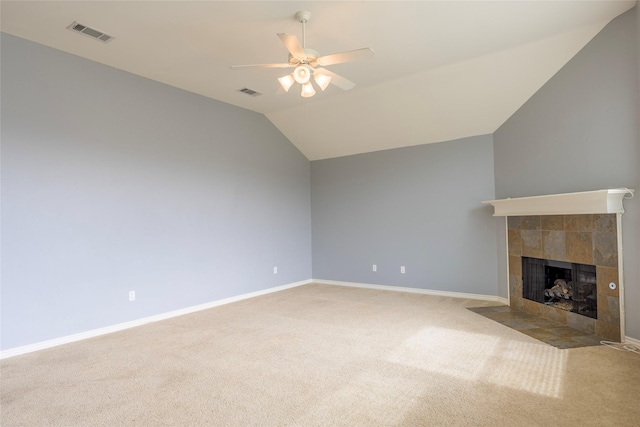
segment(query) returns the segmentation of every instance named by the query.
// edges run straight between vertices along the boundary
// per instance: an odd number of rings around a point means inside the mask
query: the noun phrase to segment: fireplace
[[[596,266],[562,261],[526,257],[522,257],[523,298],[562,310],[597,319],[597,289]]]
[[[494,216],[506,216],[509,305],[513,308],[613,341],[620,341],[624,334],[624,297],[621,234],[621,217],[624,212],[622,200],[635,192],[631,188],[614,189],[503,199],[482,202],[494,206]]]
[[[510,300],[510,304],[513,308],[533,314],[612,341],[620,341],[620,307],[617,232],[616,214],[586,214],[576,215],[512,216],[507,218]]]

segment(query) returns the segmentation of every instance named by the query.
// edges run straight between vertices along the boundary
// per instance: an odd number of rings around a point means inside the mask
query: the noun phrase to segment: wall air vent
[[[114,37],[107,34],[101,31],[84,25],[77,22],[73,22],[72,24],[67,27],[68,29],[85,35],[103,42],[107,42],[111,41]]]
[[[241,92],[251,96],[258,96],[262,95],[262,94],[258,92],[247,88],[244,88],[239,90],[239,92]]]

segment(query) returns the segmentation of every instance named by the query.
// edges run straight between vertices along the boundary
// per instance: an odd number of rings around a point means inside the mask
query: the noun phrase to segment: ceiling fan
[[[307,11],[300,11],[294,16],[302,25],[303,42],[301,46],[296,36],[283,33],[277,34],[289,52],[288,63],[237,65],[231,66],[231,68],[294,68],[293,72],[277,79],[281,87],[286,93],[296,82],[302,85],[301,97],[312,97],[316,92],[311,82],[311,77],[323,92],[331,83],[344,90],[351,90],[356,84],[347,79],[322,67],[343,63],[372,58],[376,53],[369,47],[322,56],[315,50],[306,48],[306,38],[305,25],[311,17],[311,13]]]

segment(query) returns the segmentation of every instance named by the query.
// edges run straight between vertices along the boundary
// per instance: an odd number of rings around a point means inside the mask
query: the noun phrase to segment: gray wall
[[[2,349],[12,348],[305,279],[311,278],[310,163],[264,116],[176,89],[5,34],[2,38],[2,224]],[[137,301],[128,302],[128,290],[137,292]]]
[[[2,38],[2,172],[2,252],[1,293],[2,349],[12,348],[313,277],[324,279],[506,296],[504,220],[491,218],[491,208],[480,204],[481,200],[627,186],[640,190],[639,64],[640,12],[637,7],[612,22],[493,135],[326,160],[310,163],[261,115],[189,93],[4,34]],[[640,198],[625,202],[627,213],[623,216],[628,335],[640,339]],[[137,302],[128,302],[128,290],[137,291]]]
[[[491,208],[479,202],[494,199],[492,136],[488,135],[468,138],[444,143],[424,145],[311,162],[312,191],[313,278],[319,279],[402,286],[438,290],[497,295],[495,223]],[[406,274],[400,274],[400,265],[406,266]],[[378,272],[372,272],[372,264],[377,264]]]
[[[638,13],[636,7],[611,22],[524,105],[494,133],[495,173],[495,190],[497,198],[514,197],[625,187],[634,188],[640,193],[640,170],[638,44]],[[624,271],[626,287],[627,335],[640,339],[640,220],[640,197],[625,201],[626,212],[623,216]],[[501,256],[505,253],[503,234],[498,237]]]

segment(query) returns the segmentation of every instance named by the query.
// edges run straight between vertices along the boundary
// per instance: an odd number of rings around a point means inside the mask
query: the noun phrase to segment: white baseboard
[[[0,352],[0,360],[45,349],[65,344],[112,333],[154,322],[172,318],[199,311],[247,299],[300,286],[312,283],[312,279],[288,284],[227,298],[181,309],[110,326],[54,339],[6,350]]]
[[[640,340],[626,336],[625,335],[624,343],[626,344],[630,344],[634,345],[639,348],[640,348]]]
[[[415,293],[456,298],[461,298],[496,302],[499,302],[508,305],[508,299],[503,297],[488,295],[464,293],[447,291],[433,290],[419,288],[403,287],[384,285],[371,284],[317,279],[313,279],[312,282],[318,284],[334,285],[382,290],[390,291]]]
[[[509,299],[504,297],[496,296],[494,297],[496,302],[499,302],[505,305],[509,306]]]

